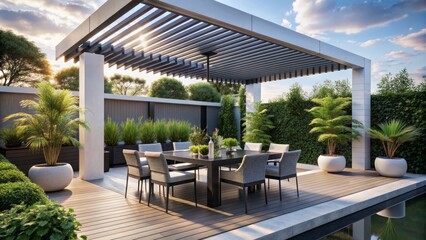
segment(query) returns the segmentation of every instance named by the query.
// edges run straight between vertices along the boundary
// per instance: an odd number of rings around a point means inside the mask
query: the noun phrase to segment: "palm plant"
[[[156,139],[156,135],[154,127],[154,122],[153,124],[152,120],[145,120],[140,126],[140,138],[142,142],[142,143],[146,144],[150,143],[154,143]]]
[[[24,100],[20,102],[21,106],[30,110],[32,114],[21,112],[9,115],[4,120],[16,119],[14,121],[17,126],[19,131],[26,133],[26,141],[29,148],[35,150],[42,150],[47,165],[56,165],[59,154],[63,144],[69,144],[75,146],[80,146],[79,141],[75,138],[79,126],[87,129],[88,125],[84,120],[74,117],[82,110],[77,106],[78,99],[72,95],[70,91],[66,90],[55,91],[52,85],[46,82],[38,84],[38,92],[36,100]]]
[[[262,145],[267,146],[271,143],[271,137],[268,132],[274,128],[273,122],[272,121],[273,115],[269,114],[267,109],[262,108],[261,103],[257,102],[254,106],[255,110],[254,112],[246,112],[247,115],[244,120],[243,126],[245,126],[243,133],[244,134],[243,138],[244,142],[253,142],[262,143]]]
[[[114,122],[111,118],[112,117],[108,117],[108,118],[104,125],[104,143],[108,146],[116,146],[120,140],[119,128],[118,123]]]
[[[372,129],[368,129],[368,132],[371,138],[380,140],[384,148],[385,153],[388,158],[394,158],[396,151],[403,143],[415,140],[420,134],[420,131],[413,126],[409,126],[401,121],[395,119],[379,124],[378,123],[379,130]]]
[[[167,125],[167,122],[164,120],[159,120],[155,122],[154,123],[154,130],[155,128],[156,138],[157,142],[161,143],[165,143],[169,137],[169,133]]]
[[[310,112],[314,118],[309,125],[315,126],[310,131],[310,133],[315,133],[319,134],[318,139],[319,142],[326,142],[327,145],[328,155],[334,155],[337,144],[345,144],[359,137],[360,133],[355,129],[363,126],[360,122],[352,118],[352,116],[346,114],[345,108],[351,104],[351,98],[334,98],[330,96],[323,98],[315,98],[311,100],[318,105],[306,111]]]
[[[133,119],[127,118],[125,122],[121,123],[121,137],[123,141],[124,141],[126,145],[132,145],[136,144],[138,137],[138,123]]]

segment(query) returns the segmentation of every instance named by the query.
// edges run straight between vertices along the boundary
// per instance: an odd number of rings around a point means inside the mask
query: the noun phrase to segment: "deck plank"
[[[111,174],[110,180],[114,184],[109,190],[103,182],[88,182],[78,179],[73,179],[72,183],[65,191],[49,194],[50,198],[68,207],[74,208],[77,218],[82,224],[80,234],[87,235],[89,239],[199,239],[207,237],[291,212],[392,182],[397,180],[382,177],[373,171],[357,171],[348,169],[341,173],[334,174],[319,172],[299,176],[299,183],[300,199],[296,195],[296,188],[294,178],[289,181],[282,180],[283,196],[283,201],[279,202],[278,182],[271,179],[271,186],[268,190],[268,205],[264,205],[263,190],[248,195],[248,202],[249,214],[244,214],[244,206],[241,196],[241,191],[234,185],[222,184],[222,206],[213,209],[206,206],[206,185],[204,177],[197,185],[197,195],[199,202],[199,207],[195,209],[193,201],[193,189],[192,184],[177,186],[175,190],[175,196],[170,198],[169,215],[164,212],[165,200],[156,187],[151,207],[146,204],[147,197],[146,192],[143,192],[142,204],[138,202],[138,197],[135,185],[130,185],[127,199],[123,197],[124,185],[124,177],[116,173]]]

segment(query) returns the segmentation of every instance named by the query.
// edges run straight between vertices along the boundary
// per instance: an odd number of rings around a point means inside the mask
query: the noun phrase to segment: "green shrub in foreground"
[[[0,163],[3,162],[9,162],[1,153],[0,156]]]
[[[0,161],[0,171],[5,170],[18,170],[18,168],[13,164],[9,162],[4,162]]]
[[[10,209],[13,204],[17,204],[22,203],[28,205],[34,204],[35,202],[45,203],[49,202],[47,197],[44,192],[40,187],[33,183],[27,182],[14,182],[10,183],[6,183],[0,184],[0,211]]]
[[[0,173],[0,183],[17,182],[29,182],[29,179],[26,177],[24,173],[18,170],[14,169],[10,169],[8,170],[1,170]]]
[[[12,209],[0,213],[0,239],[14,240],[15,239],[68,239],[79,239],[76,232],[82,224],[75,220],[75,216],[73,213],[73,209],[66,209],[57,203],[49,202],[45,204],[34,204],[28,207],[24,205],[15,205]],[[86,237],[82,235],[82,239],[86,239]]]

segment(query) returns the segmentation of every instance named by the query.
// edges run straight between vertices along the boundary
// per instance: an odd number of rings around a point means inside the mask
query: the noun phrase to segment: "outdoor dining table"
[[[244,155],[249,154],[257,154],[260,152],[254,151],[242,150],[238,150],[225,155],[213,158],[206,158],[195,156],[189,151],[164,151],[163,154],[167,160],[172,160],[181,162],[192,163],[205,166],[207,167],[207,206],[212,207],[216,207],[220,205],[219,192],[219,187],[220,167],[225,166],[237,164],[242,162]],[[269,159],[275,159],[280,157],[282,153],[269,153]]]

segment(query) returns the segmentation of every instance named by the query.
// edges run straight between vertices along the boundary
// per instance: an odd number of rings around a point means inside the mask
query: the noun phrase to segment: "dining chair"
[[[221,201],[221,186],[222,182],[230,184],[236,185],[243,188],[243,196],[245,208],[245,212],[247,215],[247,209],[246,188],[252,186],[263,183],[264,187],[265,203],[268,204],[267,197],[265,179],[265,166],[269,156],[267,153],[263,153],[259,154],[253,154],[245,155],[240,166],[237,170],[233,171],[220,171],[220,203]]]
[[[246,142],[244,148],[244,150],[256,151],[261,152],[262,150],[262,143],[254,143]]]
[[[139,152],[135,150],[133,150],[123,149],[123,153],[127,166],[126,188],[125,191],[125,198],[127,198],[128,183],[129,177],[133,178],[138,179],[139,202],[141,202],[142,190],[141,182],[145,181],[145,187],[146,185],[146,180],[149,180],[150,176],[150,171],[148,165],[142,165],[141,161],[139,159]]]
[[[297,196],[299,198],[298,180],[297,175],[297,171],[296,166],[301,154],[301,150],[295,150],[293,151],[288,151],[283,153],[279,162],[277,166],[273,165],[266,165],[265,170],[265,176],[268,180],[268,189],[269,187],[269,179],[274,179],[279,181],[279,189],[280,201],[282,201],[281,186],[281,179],[289,179],[294,177],[296,178]]]
[[[174,150],[189,150],[189,147],[192,145],[191,142],[187,141],[189,142],[173,142],[173,146]]]
[[[147,165],[147,163],[146,158],[144,153],[147,151],[156,152],[163,152],[162,147],[160,143],[151,143],[149,144],[138,144],[139,153],[140,157],[140,160],[143,165]]]
[[[283,153],[289,151],[289,144],[281,144],[271,143],[269,147],[268,153]],[[276,159],[270,159],[269,158],[268,163],[272,163],[277,164],[275,163],[279,162],[280,158]]]
[[[197,200],[196,181],[195,174],[191,172],[179,171],[169,171],[168,165],[164,156],[161,152],[144,152],[151,172],[151,178],[149,186],[148,201],[148,206],[150,205],[150,201],[154,183],[161,185],[166,187],[166,213],[168,213],[169,197],[169,188],[174,186],[194,182],[194,198],[196,208],[197,206]]]

